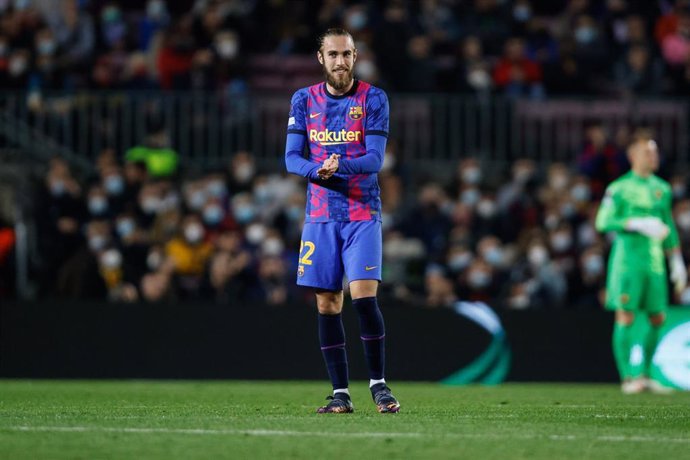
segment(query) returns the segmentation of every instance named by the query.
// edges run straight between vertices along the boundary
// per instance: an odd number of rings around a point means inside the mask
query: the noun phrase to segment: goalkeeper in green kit
[[[680,250],[678,234],[673,223],[671,210],[672,198],[671,187],[667,182],[653,174],[659,167],[659,156],[656,142],[647,137],[635,139],[627,150],[632,170],[608,185],[596,218],[596,229],[602,232],[616,232],[609,258],[606,292],[606,309],[615,310],[615,323],[612,342],[615,359],[621,379],[623,393],[630,394],[645,391],[664,392],[669,390],[649,378],[649,370],[659,337],[659,332],[666,318],[668,295],[665,256],[669,256],[670,278],[677,292],[683,291],[687,282],[687,272]],[[631,336],[632,325],[636,314],[645,314],[650,322],[649,334],[643,339],[643,375],[633,375],[630,363],[631,348],[635,338]]]

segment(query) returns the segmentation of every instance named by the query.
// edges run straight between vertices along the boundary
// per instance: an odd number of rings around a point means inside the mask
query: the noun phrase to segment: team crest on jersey
[[[657,190],[656,189],[654,193],[656,198],[657,199],[661,199],[662,195],[662,191],[658,189]]]
[[[363,110],[361,106],[352,106],[351,108],[350,106],[349,117],[353,120],[358,120],[362,118],[363,114]]]
[[[297,273],[298,277],[302,277],[304,274],[304,266],[300,265],[298,267]]]
[[[630,298],[631,297],[627,294],[622,294],[620,298],[621,304],[626,304],[629,302]]]

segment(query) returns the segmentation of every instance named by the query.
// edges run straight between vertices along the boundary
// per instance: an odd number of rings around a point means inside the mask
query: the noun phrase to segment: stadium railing
[[[0,93],[0,148],[19,148],[40,157],[48,152],[67,156],[77,162],[90,161],[105,147],[113,147],[119,154],[145,141],[147,134],[163,130],[183,159],[201,167],[224,166],[232,153],[241,150],[251,151],[259,162],[281,167],[290,94],[272,95],[233,95],[222,93],[185,92],[123,92],[103,91],[71,94],[47,94],[40,97],[24,93]],[[601,121],[612,137],[620,126],[644,124],[654,129],[667,160],[679,165],[688,161],[688,129],[690,105],[686,100],[596,100],[577,98],[535,101],[453,94],[391,94],[391,138],[396,140],[398,151],[404,160],[417,167],[437,167],[467,156],[476,156],[487,162],[508,162],[514,159],[528,157],[543,162],[572,160],[582,146],[586,124],[593,119]]]

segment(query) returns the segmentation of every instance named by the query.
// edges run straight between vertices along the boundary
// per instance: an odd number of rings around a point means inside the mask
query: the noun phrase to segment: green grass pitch
[[[619,459],[657,458],[690,459],[690,394],[623,396],[615,385],[533,384],[508,384],[496,387],[452,387],[435,384],[393,382],[391,386],[403,407],[399,414],[377,414],[364,382],[355,382],[351,387],[356,413],[316,415],[315,408],[323,402],[330,386],[325,382],[139,381],[26,381],[0,380],[0,459],[135,459],[244,458],[299,459],[303,458],[348,459],[388,458],[409,459],[476,458],[537,459],[592,458]]]

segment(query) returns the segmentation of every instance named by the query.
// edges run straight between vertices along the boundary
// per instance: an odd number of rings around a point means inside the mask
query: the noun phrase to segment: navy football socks
[[[341,314],[331,315],[326,315],[319,313],[318,317],[319,331],[319,337],[321,349],[334,390],[348,388],[348,369],[347,356],[345,346],[345,333]]]
[[[360,334],[363,344],[365,354],[369,369],[370,379],[375,380],[379,380],[384,379],[385,349],[385,328],[382,314],[378,306],[376,297],[367,297],[353,300],[352,302],[358,313],[360,325]]]

